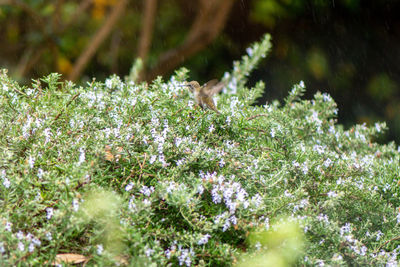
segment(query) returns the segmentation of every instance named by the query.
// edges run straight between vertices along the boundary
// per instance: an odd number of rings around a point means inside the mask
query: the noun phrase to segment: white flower
[[[73,209],[76,213],[79,209],[79,203],[78,199],[73,199],[72,204]]]
[[[98,255],[101,255],[103,253],[104,249],[102,244],[98,244],[96,247],[96,251]]]
[[[132,196],[129,201],[128,207],[130,208],[128,209],[134,210],[132,209],[136,209],[136,204],[134,203],[135,199],[135,198],[136,197]]]
[[[176,164],[178,166],[180,166],[185,164],[185,159],[183,158],[178,160],[177,159]]]
[[[346,223],[343,227],[342,226],[340,230],[340,234],[342,237],[344,233],[350,233],[351,231],[351,225],[348,223]]]
[[[364,256],[365,254],[366,256],[367,248],[366,246],[362,246],[361,248],[360,255]]]
[[[151,164],[152,164],[156,161],[157,157],[156,155],[152,155],[149,161],[150,163]]]
[[[327,194],[328,197],[336,197],[339,195],[337,193],[333,191],[329,191]]]
[[[152,185],[151,187],[143,186],[140,190],[141,193],[148,197],[149,196],[150,196],[153,191],[154,193],[154,188]]]
[[[197,188],[197,193],[200,195],[202,195],[204,191],[204,187],[202,185],[198,185]]]
[[[323,101],[328,102],[332,102],[333,101],[332,97],[328,94],[327,93],[323,93],[322,95],[323,97]]]
[[[375,123],[375,127],[377,132],[380,133],[382,131],[381,124],[377,123]]]
[[[149,257],[156,251],[150,248],[149,248],[147,249],[146,249],[145,253],[147,257]]]
[[[379,229],[377,235],[376,240],[379,241],[380,239],[383,235],[383,234]]]
[[[273,139],[275,136],[275,129],[271,129],[270,134]]]
[[[180,266],[184,264],[185,262],[186,266],[191,266],[191,256],[194,256],[194,252],[190,249],[190,252],[188,249],[179,249],[180,255],[179,257],[178,255],[179,264]]]
[[[24,251],[25,249],[25,245],[21,242],[18,243],[18,248],[20,251]]]
[[[229,126],[231,122],[231,116],[227,116],[226,120],[226,124]]]
[[[208,243],[208,241],[211,236],[208,234],[204,235],[200,238],[200,239],[197,244],[199,245],[203,245],[207,243]]]
[[[325,160],[324,165],[327,169],[330,165],[331,165],[332,161],[329,157],[328,159]]]
[[[107,79],[105,82],[106,87],[111,89],[112,87],[112,80],[111,79]]]
[[[45,139],[45,144],[47,144],[50,140],[51,134],[52,136],[51,130],[50,128],[46,128],[44,131]]]
[[[212,201],[216,204],[221,203],[222,198],[219,194],[219,190],[217,186],[214,186],[214,187],[211,192],[212,197]]]
[[[285,190],[284,193],[285,196],[290,198],[294,196],[287,190]]]
[[[219,165],[221,168],[225,166],[225,162],[223,158],[221,158],[219,162]]]
[[[50,232],[46,232],[45,237],[46,235],[47,240],[51,241],[52,239],[52,234]]]
[[[170,249],[168,249],[165,251],[165,255],[167,259],[170,259],[171,255],[172,254]]]
[[[147,199],[144,199],[142,203],[143,203],[144,207],[145,205],[146,207],[151,205],[151,201]]]
[[[320,221],[324,221],[325,223],[329,223],[329,219],[327,215],[323,214],[319,214],[317,217],[318,220]]]
[[[53,215],[53,208],[49,207],[50,208],[46,208],[46,213],[47,213],[46,217],[49,221],[52,217]]]
[[[3,178],[3,185],[5,188],[9,188],[11,184],[9,180],[7,178]]]
[[[85,160],[85,152],[83,148],[81,148],[79,149],[80,153],[78,164],[78,165],[82,164]]]
[[[308,173],[308,169],[309,170],[307,165],[306,164],[305,162],[302,167],[303,174],[305,175]]]
[[[246,50],[247,54],[251,57],[253,56],[253,52],[254,52],[252,48],[250,47],[249,46]]]
[[[36,246],[40,246],[41,245],[41,241],[35,237],[32,239],[32,243]]]
[[[29,156],[28,163],[31,169],[32,168],[34,167],[35,159],[31,156]]]
[[[24,235],[22,231],[18,231],[16,235],[17,239],[19,239],[20,240],[24,238]]]
[[[214,125],[212,123],[211,126],[209,128],[209,132],[212,133],[215,129]]]
[[[270,229],[269,218],[267,217],[264,222],[265,226],[265,229],[268,231]]]
[[[38,168],[37,173],[38,178],[41,179],[42,179],[43,175],[44,175],[44,171],[40,168]]]
[[[134,185],[131,181],[127,186],[126,184],[125,191],[129,192],[127,191],[130,191],[133,187]]]
[[[231,227],[231,222],[228,220],[226,220],[223,226],[222,232],[223,231],[224,232],[229,229],[230,225]]]
[[[5,226],[5,230],[9,231],[10,233],[12,229],[11,230],[12,224],[13,223],[7,222],[6,222]]]

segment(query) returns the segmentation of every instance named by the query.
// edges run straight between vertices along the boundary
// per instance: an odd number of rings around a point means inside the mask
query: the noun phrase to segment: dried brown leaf
[[[82,263],[88,260],[88,258],[83,255],[70,253],[66,253],[64,254],[57,254],[55,260],[52,264],[54,266],[59,264],[66,263],[77,264]]]

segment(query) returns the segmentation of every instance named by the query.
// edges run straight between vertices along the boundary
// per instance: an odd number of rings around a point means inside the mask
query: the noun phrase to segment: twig
[[[60,27],[61,9],[64,3],[64,0],[57,0],[55,4],[55,8],[52,15],[51,22],[52,25],[52,29],[59,29]]]
[[[80,94],[81,93],[76,93],[78,94],[75,94],[72,98],[66,105],[66,107],[61,110],[56,116],[53,121],[54,122],[61,116],[67,106],[68,107]]]
[[[74,187],[74,191],[78,190],[78,189],[87,184],[90,184],[88,183],[92,180],[88,179],[86,179],[82,182],[78,181],[78,184]]]
[[[140,35],[139,43],[138,48],[138,52],[137,54],[139,58],[141,58],[144,65],[145,66],[147,55],[151,45],[154,26],[154,23],[156,15],[157,0],[148,0],[144,1],[144,6],[142,23],[142,27]]]
[[[86,66],[94,55],[100,46],[104,41],[112,30],[116,23],[123,13],[128,2],[128,0],[120,0],[114,7],[110,15],[106,18],[104,23],[101,28],[97,31],[88,43],[86,48],[79,57],[77,61],[74,65],[72,70],[68,77],[68,79],[72,81],[76,81],[83,71]]]
[[[33,9],[27,4],[23,1],[17,0],[2,0],[4,1],[0,1],[0,5],[10,5],[18,7],[25,11],[28,14],[33,18],[35,22],[39,25],[42,30],[45,28],[45,24],[40,14]]]
[[[398,240],[400,239],[400,236],[396,236],[398,237],[395,237],[391,239],[386,241],[376,249],[374,253],[378,253],[384,246],[393,241]]]
[[[25,93],[14,87],[13,89],[18,92],[18,93],[22,95],[27,96]]]
[[[174,69],[186,59],[203,49],[216,38],[223,28],[226,22],[230,10],[234,1],[232,0],[202,0],[194,23],[183,44],[180,46],[167,51],[159,57],[159,60],[156,66],[146,75],[145,79],[148,81],[152,80],[159,75]]]
[[[265,116],[266,116],[267,118],[268,114],[256,114],[258,115],[254,115],[246,119],[248,120],[252,120],[258,117]]]
[[[148,153],[144,153],[144,157],[143,162],[141,165],[139,161],[137,158],[140,169],[139,179],[138,177],[139,181],[140,180],[143,174],[143,168],[146,162],[147,154]]]
[[[242,128],[246,130],[257,131],[264,133],[267,133],[267,131],[261,129],[253,128]]]
[[[180,109],[176,111],[173,115],[174,117],[176,115],[184,109],[182,108],[180,108]]]

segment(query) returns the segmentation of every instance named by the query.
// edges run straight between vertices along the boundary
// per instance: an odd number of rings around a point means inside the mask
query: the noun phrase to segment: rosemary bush
[[[5,69],[0,73],[0,265],[20,266],[56,263],[56,255],[70,253],[82,255],[89,265],[172,266],[212,266],[237,265],[256,260],[258,264],[301,265],[396,265],[400,246],[399,184],[399,150],[394,143],[381,145],[374,142],[375,137],[385,131],[385,124],[356,125],[347,130],[336,124],[337,109],[334,100],[327,93],[317,93],[312,100],[301,100],[306,87],[302,81],[294,86],[283,103],[276,101],[260,106],[252,105],[264,89],[264,83],[259,81],[253,89],[245,87],[246,77],[271,48],[269,35],[247,50],[248,54],[235,64],[232,71],[222,77],[228,86],[216,98],[221,114],[197,108],[187,88],[181,86],[188,78],[188,70],[181,69],[167,82],[160,77],[150,84],[141,83],[112,76],[104,82],[93,81],[84,86],[77,86],[70,82],[61,82],[58,73],[33,82],[30,87],[22,87],[8,77]]]

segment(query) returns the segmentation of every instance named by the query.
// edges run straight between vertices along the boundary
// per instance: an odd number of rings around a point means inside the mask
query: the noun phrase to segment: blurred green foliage
[[[250,253],[244,254],[239,260],[237,267],[253,266],[254,267],[280,267],[293,266],[299,259],[303,253],[304,241],[304,235],[300,226],[294,220],[287,219],[281,219],[268,230],[262,229],[251,232],[247,240],[250,247],[254,247],[257,251]]]

